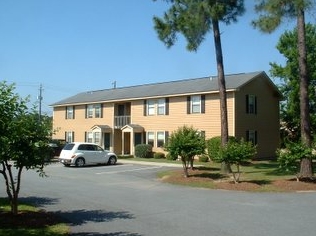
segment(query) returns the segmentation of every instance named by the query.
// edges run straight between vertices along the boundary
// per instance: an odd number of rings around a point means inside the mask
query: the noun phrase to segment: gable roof
[[[218,92],[218,83],[217,76],[212,77],[207,77],[174,81],[157,83],[126,87],[83,92],[67,98],[53,104],[50,106],[60,106],[80,104],[94,103],[114,101],[133,100],[148,98],[158,97],[175,96],[179,95],[203,93]],[[225,76],[226,90],[229,91],[238,89],[258,76],[262,75],[266,77],[270,80],[268,76],[262,71],[258,72],[246,73],[227,75]],[[271,80],[271,84],[273,84]]]

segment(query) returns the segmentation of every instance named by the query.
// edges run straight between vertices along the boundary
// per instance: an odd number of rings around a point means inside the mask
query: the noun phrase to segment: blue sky
[[[161,16],[168,6],[164,1],[140,0],[0,0],[0,79],[16,85],[16,92],[23,97],[30,95],[33,103],[37,101],[40,83],[43,87],[43,95],[42,108],[43,112],[51,113],[52,109],[49,105],[62,99],[83,91],[111,88],[114,80],[118,87],[122,87],[150,83],[217,75],[214,48],[213,37],[211,32],[196,52],[188,52],[185,47],[187,42],[180,36],[176,45],[168,50],[159,39],[153,28],[153,15]],[[284,59],[275,47],[281,34],[287,29],[292,30],[295,22],[287,22],[274,33],[270,35],[264,34],[252,28],[250,22],[257,17],[253,10],[254,0],[246,0],[246,12],[237,23],[227,26],[221,25],[225,74],[259,71],[264,70],[269,74],[269,62],[284,63]]]

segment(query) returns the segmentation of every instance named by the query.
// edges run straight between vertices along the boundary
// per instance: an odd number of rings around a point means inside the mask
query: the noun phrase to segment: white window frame
[[[151,99],[147,101],[147,113],[150,117],[150,115],[155,115],[155,100]]]
[[[94,105],[90,105],[92,104],[88,105],[87,106],[87,118],[93,118],[94,116]]]
[[[95,118],[101,118],[101,104],[95,104],[94,107]]]
[[[65,136],[66,142],[67,142],[69,143],[74,142],[74,132],[72,131],[66,131],[66,135]]]
[[[147,138],[146,143],[152,145],[152,147],[154,147],[155,141],[155,132],[151,131],[147,132]]]
[[[166,101],[163,97],[162,99],[158,99],[157,102],[157,114],[160,115],[165,115],[166,113]]]
[[[100,145],[101,143],[101,132],[93,132],[93,142],[96,144]]]
[[[157,147],[164,147],[166,141],[165,138],[166,138],[165,131],[157,131],[157,136],[156,134],[157,139],[157,143],[156,141]],[[162,146],[161,144],[162,141]]]
[[[89,131],[90,132],[86,132],[86,138],[85,136],[86,142],[91,143],[93,143],[93,132]]]
[[[74,107],[72,106],[66,106],[66,119],[74,119]]]
[[[87,114],[87,118],[101,118],[102,116],[102,108],[101,104],[88,104],[86,110],[87,108]]]
[[[199,95],[193,95],[195,96],[191,96],[191,102],[190,100],[191,104],[190,103],[191,107],[190,105],[191,110],[191,113],[201,113],[201,96]]]

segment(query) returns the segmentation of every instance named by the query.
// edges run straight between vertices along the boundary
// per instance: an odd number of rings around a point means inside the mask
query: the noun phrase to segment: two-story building
[[[120,154],[134,154],[135,145],[143,143],[151,144],[154,151],[163,151],[163,147],[169,135],[179,127],[185,125],[192,126],[205,134],[206,139],[220,135],[221,127],[219,94],[217,77],[207,77],[125,87],[83,92],[52,104],[53,110],[53,124],[56,131],[53,138],[64,139],[69,142],[76,141],[94,142],[105,148]],[[229,75],[226,75],[226,84],[228,117],[229,135],[252,141],[258,148],[257,158],[266,158],[275,156],[275,152],[279,145],[279,103],[282,96],[277,88],[270,79],[265,72],[254,72]]]

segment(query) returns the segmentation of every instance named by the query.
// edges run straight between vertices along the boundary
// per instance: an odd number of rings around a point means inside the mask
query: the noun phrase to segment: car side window
[[[100,146],[96,146],[96,150],[99,151],[103,151],[103,150]]]
[[[87,150],[90,151],[95,151],[95,146],[93,145],[87,145]]]
[[[84,150],[82,151],[87,150],[88,150],[87,145],[83,144],[78,146],[78,150]]]

